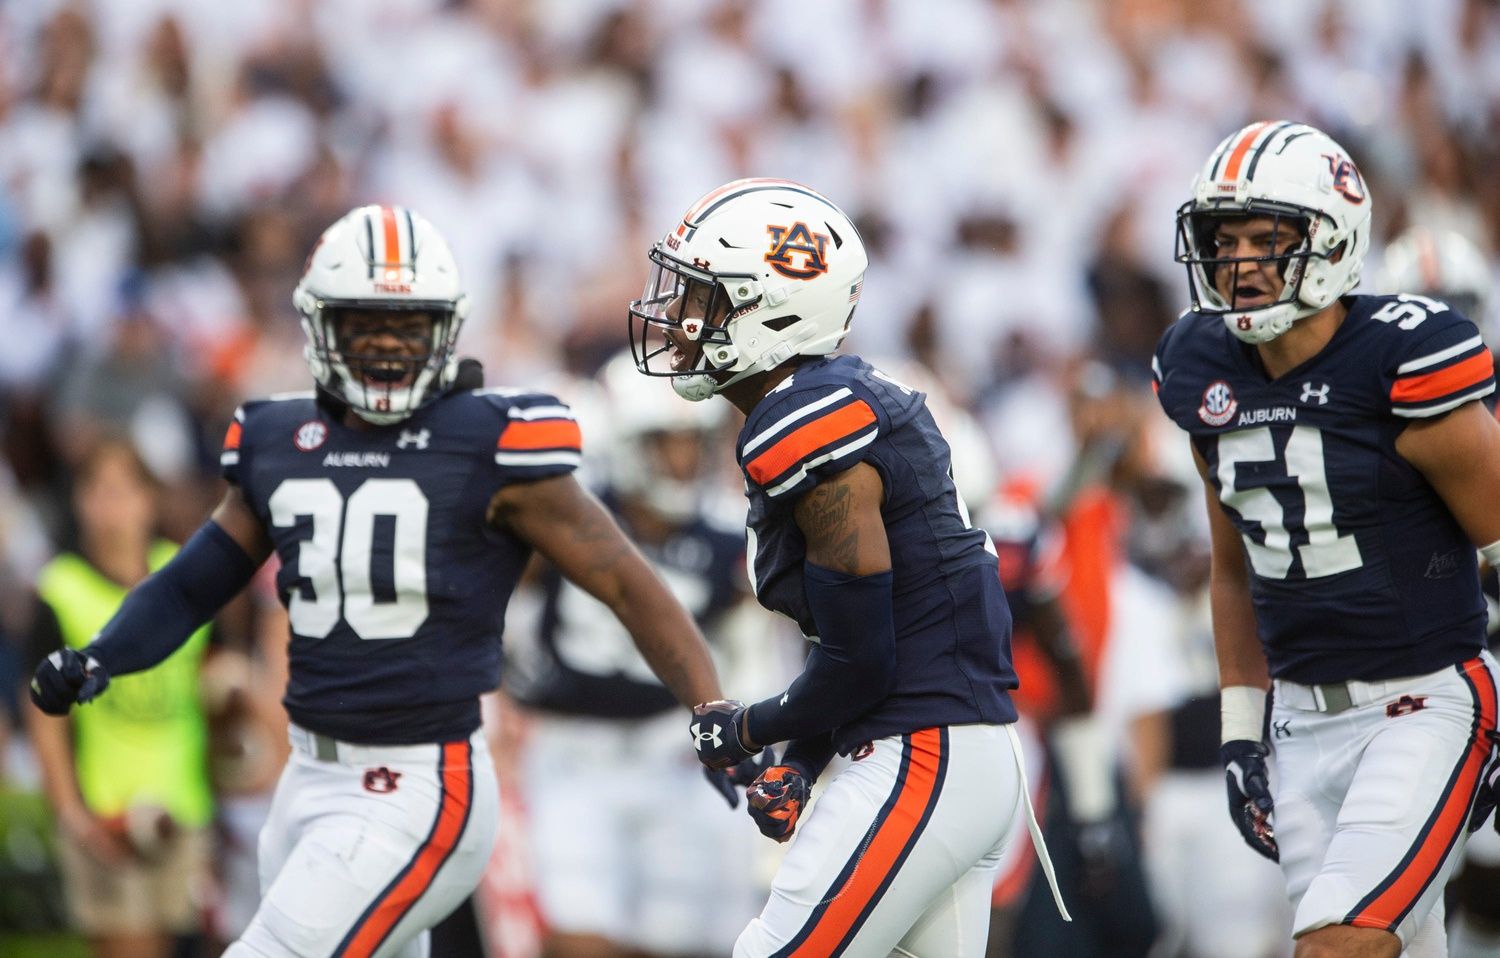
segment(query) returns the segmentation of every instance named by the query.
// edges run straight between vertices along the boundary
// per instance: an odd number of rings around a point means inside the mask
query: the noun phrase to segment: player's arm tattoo
[[[821,483],[803,497],[795,507],[795,519],[805,538],[807,560],[823,567],[856,575],[873,574],[890,568],[889,548],[881,508],[884,489],[882,479],[872,466],[861,464]]]

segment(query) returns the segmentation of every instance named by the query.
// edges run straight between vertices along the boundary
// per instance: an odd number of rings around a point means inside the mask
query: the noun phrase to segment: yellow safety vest
[[[72,709],[76,773],[85,804],[98,815],[114,815],[135,804],[154,804],[167,810],[178,822],[190,827],[206,825],[212,818],[213,804],[208,761],[208,729],[199,698],[199,669],[206,650],[209,628],[205,625],[167,659],[146,671],[111,678],[107,691],[90,703]],[[76,554],[62,553],[43,568],[36,589],[55,615],[65,644],[75,649],[87,645],[119,607],[127,591]],[[177,547],[169,542],[154,543],[147,563],[153,572],[170,560]]]

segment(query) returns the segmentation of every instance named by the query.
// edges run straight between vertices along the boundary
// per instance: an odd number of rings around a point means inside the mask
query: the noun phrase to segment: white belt
[[[1393,695],[1430,685],[1432,677],[1441,673],[1430,673],[1425,675],[1407,676],[1375,681],[1350,680],[1339,682],[1308,685],[1275,678],[1272,684],[1274,702],[1291,708],[1333,714],[1346,710],[1384,702]]]
[[[1073,921],[1064,903],[1055,874],[1054,868],[1034,812],[1025,771],[1025,761],[1020,740],[1015,730],[1014,723],[1006,723],[1004,727],[1012,742],[1016,763],[1021,795],[1027,820],[1027,827],[1040,864],[1047,880],[1056,906],[1064,921]]]
[[[372,745],[343,742],[289,723],[288,730],[289,740],[293,749],[317,760],[352,765],[379,765],[403,763],[420,764],[438,762],[443,746],[439,743],[427,743],[407,745]]]

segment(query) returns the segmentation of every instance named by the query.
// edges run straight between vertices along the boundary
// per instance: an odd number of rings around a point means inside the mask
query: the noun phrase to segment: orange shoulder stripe
[[[229,426],[226,433],[223,445],[224,450],[236,450],[240,448],[243,430],[242,424],[238,421],[233,421]]]
[[[861,398],[799,427],[755,458],[746,467],[752,479],[763,484],[784,472],[795,463],[817,449],[859,431],[876,421],[876,415],[870,405]]]
[[[1402,403],[1414,403],[1438,399],[1470,386],[1476,386],[1493,374],[1493,359],[1487,350],[1455,364],[1433,372],[1397,379],[1391,388],[1391,401]]]
[[[581,450],[581,431],[576,421],[560,419],[535,421],[513,420],[502,433],[496,448],[508,450],[526,450],[564,448]]]

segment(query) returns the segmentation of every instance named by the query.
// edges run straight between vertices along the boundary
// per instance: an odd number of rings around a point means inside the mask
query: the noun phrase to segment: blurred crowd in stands
[[[1362,291],[1377,291],[1383,247],[1413,224],[1463,233],[1490,258],[1500,243],[1500,45],[1500,4],[1492,0],[920,0],[32,0],[0,6],[0,782],[24,791],[38,780],[21,721],[32,593],[44,563],[79,542],[73,479],[103,441],[125,438],[152,475],[160,536],[181,541],[218,498],[218,442],[242,398],[310,386],[290,292],[319,231],[359,202],[398,202],[423,212],[451,242],[473,303],[460,351],[484,361],[488,384],[549,387],[590,377],[625,344],[625,303],[641,290],[650,242],[703,192],[735,176],[786,176],[826,193],[856,218],[872,261],[847,348],[902,370],[945,403],[968,460],[970,506],[1000,534],[1020,501],[1037,527],[1056,530],[1075,598],[1064,602],[1100,708],[1129,733],[1119,745],[1126,791],[1147,832],[1182,822],[1172,770],[1201,769],[1172,738],[1204,715],[1188,705],[1215,690],[1203,601],[1202,507],[1185,444],[1154,407],[1146,383],[1155,340],[1186,303],[1183,269],[1173,261],[1174,216],[1202,159],[1228,133],[1255,119],[1299,119],[1328,131],[1356,157],[1373,197],[1376,233]],[[1224,950],[1206,947],[1178,916],[1192,898],[1191,869],[1177,845],[1147,836],[1147,873],[1177,876],[1153,884],[1162,954],[1273,955],[1279,945],[1254,942],[1255,921]],[[1230,831],[1223,844],[1248,870],[1266,866],[1236,844],[1214,768],[1209,799],[1186,801]],[[252,654],[268,602],[252,602],[219,628]],[[1495,317],[1474,316],[1489,337]]]

